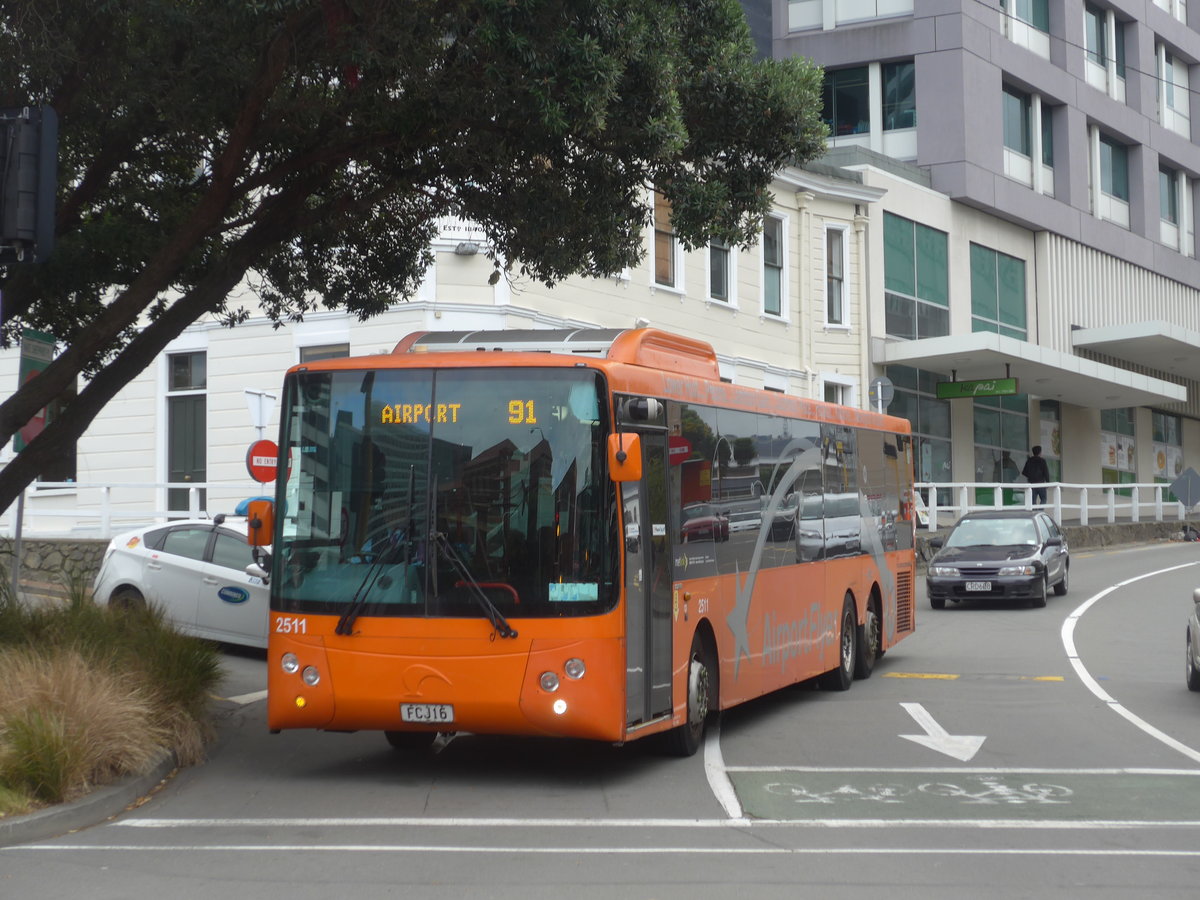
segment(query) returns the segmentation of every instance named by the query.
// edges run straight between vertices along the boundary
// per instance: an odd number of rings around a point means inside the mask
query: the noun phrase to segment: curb
[[[76,801],[39,810],[28,814],[0,819],[0,848],[43,840],[95,825],[114,817],[141,798],[151,793],[178,768],[173,754],[167,754],[149,773],[129,777],[96,790]]]

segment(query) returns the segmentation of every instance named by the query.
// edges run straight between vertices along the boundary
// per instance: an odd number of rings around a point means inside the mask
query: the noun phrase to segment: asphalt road
[[[1036,611],[976,603],[932,612],[921,597],[917,633],[887,654],[872,676],[843,695],[796,687],[728,712],[700,755],[687,760],[667,759],[638,743],[621,748],[575,742],[457,736],[426,757],[396,754],[378,734],[266,733],[263,708],[264,662],[256,654],[228,653],[220,740],[206,765],[182,772],[148,802],[105,824],[47,841],[0,850],[0,897],[232,897],[581,898],[765,897],[1014,898],[1196,897],[1200,873],[1200,697],[1186,690],[1183,677],[1184,628],[1193,586],[1200,584],[1200,545],[1178,543],[1075,555],[1069,594]]]

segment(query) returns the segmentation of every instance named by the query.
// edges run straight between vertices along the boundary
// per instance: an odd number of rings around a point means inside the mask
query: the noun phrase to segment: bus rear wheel
[[[856,634],[857,643],[854,674],[857,679],[868,679],[873,671],[876,661],[881,655],[881,621],[878,613],[877,600],[873,597],[868,603],[863,625],[857,627]]]
[[[844,600],[837,639],[839,650],[838,665],[832,670],[819,677],[819,684],[824,690],[844,691],[850,688],[857,665],[856,661],[857,655],[857,625],[853,598],[847,593]]]
[[[666,734],[666,747],[671,754],[683,757],[695,755],[703,740],[709,715],[715,707],[714,677],[711,667],[711,658],[699,633],[694,636],[689,657],[687,696],[687,721]]]

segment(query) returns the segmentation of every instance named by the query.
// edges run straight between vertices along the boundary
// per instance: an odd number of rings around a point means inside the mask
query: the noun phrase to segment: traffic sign
[[[277,478],[278,456],[278,448],[274,441],[262,439],[254,442],[249,447],[246,459],[247,469],[251,477],[261,483],[273,481]]]

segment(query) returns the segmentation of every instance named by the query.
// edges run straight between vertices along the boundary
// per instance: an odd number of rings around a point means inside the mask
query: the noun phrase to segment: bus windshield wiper
[[[353,633],[353,625],[365,605],[368,597],[378,581],[385,564],[392,561],[397,554],[399,544],[407,545],[407,539],[399,542],[391,542],[372,561],[349,604],[336,625],[335,632],[340,635],[349,635]]]
[[[496,606],[488,597],[478,582],[471,573],[462,559],[442,532],[433,532],[434,540],[443,557],[449,561],[463,583],[468,586],[471,595],[481,608],[493,626],[496,634],[503,638],[517,638],[518,632],[512,628]]]

